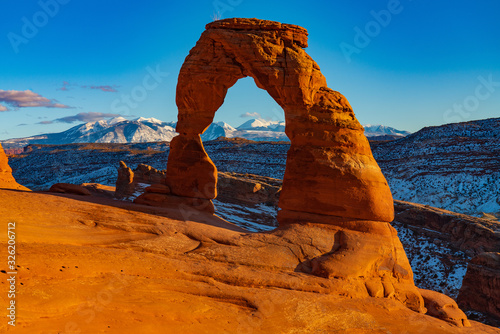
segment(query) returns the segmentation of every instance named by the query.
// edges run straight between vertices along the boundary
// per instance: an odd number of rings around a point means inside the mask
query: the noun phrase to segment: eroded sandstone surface
[[[385,333],[500,333],[498,329],[471,321],[471,327],[458,327],[449,322],[410,310],[401,302],[405,275],[412,275],[390,262],[378,267],[380,271],[398,271],[401,278],[400,282],[373,277],[369,280],[357,278],[346,271],[351,278],[338,277],[325,275],[317,275],[314,262],[335,248],[356,239],[361,240],[369,234],[326,225],[310,224],[292,224],[268,233],[249,233],[215,216],[193,210],[188,221],[181,210],[145,206],[94,196],[23,192],[0,190],[1,250],[5,256],[7,222],[16,222],[17,246],[19,250],[17,282],[18,321],[14,333],[51,333],[64,332],[99,333]],[[370,257],[370,249],[381,247],[391,252],[400,253],[400,245],[388,245],[384,240],[392,230],[378,222],[380,245],[369,243],[364,257]],[[446,307],[448,301],[441,302],[433,299],[434,309],[438,312]],[[2,295],[7,289],[6,274],[0,272]],[[7,331],[7,322],[0,322],[0,331]],[[407,304],[417,300],[407,294]]]
[[[172,139],[165,183],[152,185],[132,204],[94,196],[39,194],[0,190],[2,226],[14,221],[19,232],[18,245],[22,252],[17,269],[21,287],[18,292],[19,304],[28,306],[18,311],[20,332],[82,331],[89,332],[236,333],[240,332],[273,333],[343,332],[348,333],[388,332],[401,333],[496,333],[496,329],[469,321],[453,301],[439,293],[416,289],[413,273],[396,231],[389,223],[394,217],[392,196],[386,181],[373,157],[363,130],[344,96],[328,88],[318,66],[303,50],[307,45],[307,31],[301,27],[256,19],[230,19],[210,23],[180,71],[177,95],[179,136]],[[199,137],[211,123],[229,88],[244,76],[250,76],[284,108],[286,120],[286,132],[291,142],[280,200],[280,228],[264,233],[250,233],[214,215],[212,200],[217,197],[217,172]],[[132,185],[134,176],[123,163],[121,177],[127,187]],[[251,192],[259,192],[255,185]]]

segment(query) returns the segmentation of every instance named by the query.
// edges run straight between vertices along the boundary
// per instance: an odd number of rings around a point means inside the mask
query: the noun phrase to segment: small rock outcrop
[[[270,205],[278,205],[281,189],[281,182],[277,183],[275,179],[255,175],[232,173],[218,172],[218,176],[217,189],[218,195],[217,199],[222,201],[229,202],[235,201],[241,203],[255,204],[262,203]]]
[[[59,193],[72,194],[86,196],[90,196],[91,192],[86,188],[80,185],[71,184],[65,183],[59,183],[52,185],[49,190],[49,192]]]
[[[17,183],[15,179],[12,174],[12,170],[8,163],[8,159],[0,143],[0,188],[29,191],[31,190]]]
[[[96,183],[85,183],[80,185],[88,190],[89,190],[93,197],[94,196],[108,198],[113,198],[115,193],[115,187],[109,186],[104,185]]]
[[[500,252],[483,253],[473,258],[468,265],[467,272],[464,278],[458,297],[458,304],[465,309],[479,311],[490,315],[495,318],[496,322],[500,325]]]
[[[158,170],[152,167],[145,164],[139,164],[133,172],[134,173],[133,178],[134,182],[138,183],[151,184],[165,184],[165,177],[166,171]]]
[[[189,200],[189,198],[179,198],[175,201],[176,197],[171,196],[165,197],[165,195],[171,195],[170,187],[165,184],[166,170],[158,170],[150,166],[143,164],[139,164],[136,169],[132,170],[122,163],[116,184],[115,197],[123,199],[143,190],[146,192],[134,201],[135,203],[156,206],[173,206],[183,203],[187,205],[205,205],[204,211],[211,211],[213,207],[211,201],[199,199],[194,202]],[[249,174],[229,173],[219,172],[217,176],[218,180],[217,187],[218,199],[224,202],[229,202],[241,204],[255,204],[264,203],[270,205],[278,205],[279,198],[281,190],[281,180]],[[145,189],[145,185],[151,185]]]
[[[120,166],[118,169],[118,175],[116,183],[115,198],[121,199],[130,196],[134,194],[136,190],[135,189],[136,187],[134,181],[134,172],[122,161],[120,161]]]

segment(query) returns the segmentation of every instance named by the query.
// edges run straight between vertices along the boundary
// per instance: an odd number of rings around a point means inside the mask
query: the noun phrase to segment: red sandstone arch
[[[391,193],[386,181],[373,157],[362,127],[357,120],[350,105],[344,96],[328,87],[319,67],[304,50],[307,46],[307,30],[298,26],[254,19],[229,19],[210,23],[195,46],[190,52],[181,68],[178,81],[176,102],[179,110],[177,129],[180,135],[174,138],[171,145],[167,168],[167,182],[172,195],[203,200],[215,199],[217,174],[216,167],[205,152],[200,136],[212,122],[215,113],[223,103],[228,89],[243,77],[252,77],[258,87],[266,90],[285,112],[286,132],[291,141],[280,201],[280,223],[292,221],[305,213],[389,222],[393,220],[393,202]]]

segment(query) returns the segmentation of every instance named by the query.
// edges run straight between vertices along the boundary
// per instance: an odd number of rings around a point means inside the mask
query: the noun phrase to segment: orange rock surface
[[[176,102],[179,110],[177,130],[180,134],[172,143],[167,170],[167,183],[174,195],[210,199],[215,197],[215,167],[203,148],[199,137],[210,125],[218,108],[222,105],[228,89],[243,77],[252,77],[259,88],[265,89],[284,110],[286,121],[286,133],[291,142],[280,200],[280,206],[283,210],[387,222],[392,221],[394,212],[391,192],[386,181],[373,157],[362,127],[355,117],[352,109],[345,97],[327,87],[326,80],[319,67],[304,50],[307,45],[307,31],[303,28],[293,25],[255,19],[227,19],[208,24],[205,31],[186,59],[179,74]]]
[[[0,143],[0,188],[9,189],[13,189],[20,190],[29,191],[29,189],[17,183],[12,174],[12,170],[8,163],[8,159]]]
[[[498,329],[471,321],[471,327],[458,327],[448,322],[411,310],[405,306],[420,299],[400,292],[409,291],[401,285],[411,284],[411,272],[404,258],[399,260],[400,244],[388,245],[384,240],[394,231],[379,222],[369,226],[381,243],[371,242],[361,250],[363,258],[370,258],[370,249],[380,248],[385,252],[391,252],[393,261],[372,262],[381,278],[368,270],[370,277],[358,278],[366,269],[353,263],[354,270],[342,273],[349,278],[335,276],[336,267],[323,266],[329,275],[316,275],[313,261],[338,248],[348,256],[352,242],[363,242],[368,234],[362,231],[353,232],[357,221],[345,222],[345,227],[313,224],[292,224],[267,233],[249,233],[215,216],[192,210],[185,219],[186,213],[179,210],[144,206],[99,197],[0,190],[0,255],[7,259],[7,222],[15,222],[17,261],[16,302],[18,306],[16,328],[10,328],[6,321],[0,322],[0,332],[35,333],[288,333],[500,333]],[[7,300],[7,273],[0,273],[0,293],[4,304]]]
[[[445,295],[431,290],[419,289],[421,294],[424,299],[427,310],[427,314],[435,317],[441,319],[445,320],[454,324],[460,326],[470,327],[471,325],[464,312],[460,310],[456,302],[451,298]]]
[[[208,207],[217,195],[217,170],[204,149],[200,136],[210,125],[218,108],[222,105],[228,89],[243,77],[251,76],[258,87],[266,90],[285,111],[286,132],[291,142],[279,203],[281,210],[278,217],[280,228],[268,234],[225,240],[221,245],[231,245],[233,249],[218,245],[194,250],[193,253],[202,253],[204,258],[232,263],[271,266],[300,272],[324,279],[340,288],[337,292],[353,298],[365,298],[370,297],[395,300],[418,313],[426,313],[425,301],[414,284],[412,270],[396,232],[389,224],[395,218],[392,196],[386,181],[372,155],[368,141],[347,100],[339,93],[328,88],[318,66],[304,50],[307,45],[307,31],[301,27],[256,19],[228,19],[208,24],[205,31],[184,62],[179,75],[176,100],[179,111],[177,127],[178,136],[172,140],[166,174],[166,183],[169,193],[153,188],[135,200],[136,203],[167,207]],[[460,326],[468,320],[454,317],[445,318]],[[284,256],[280,248],[284,243],[291,252],[293,257]],[[242,259],[240,251],[249,256]],[[241,249],[242,245],[253,247]]]
[[[193,134],[184,134],[173,138],[170,144],[169,160],[166,174],[167,184],[174,195],[194,198],[207,199],[214,199],[217,195],[216,187],[217,175],[217,171],[215,166],[208,156],[204,148],[199,133]]]

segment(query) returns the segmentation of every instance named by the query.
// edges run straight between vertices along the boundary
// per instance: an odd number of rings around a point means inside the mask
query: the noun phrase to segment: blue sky
[[[309,30],[309,47],[307,51],[320,66],[330,88],[339,91],[348,98],[361,124],[382,124],[410,131],[416,131],[425,126],[500,116],[500,3],[496,0],[461,1],[394,0],[386,1],[272,1],[268,0],[146,1],[43,0],[35,1],[4,2],[0,18],[0,140],[61,131],[85,121],[121,115],[128,118],[153,117],[166,121],[176,121],[175,90],[178,72],[185,58],[215,14],[223,18],[236,17],[255,17],[300,25]],[[265,91],[258,89],[250,78],[244,78],[229,90],[225,103],[215,117],[237,127],[248,119],[241,116],[247,113],[258,113],[265,119],[284,120],[284,113]]]

